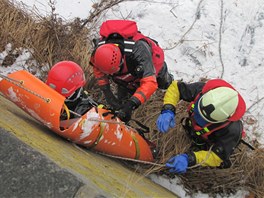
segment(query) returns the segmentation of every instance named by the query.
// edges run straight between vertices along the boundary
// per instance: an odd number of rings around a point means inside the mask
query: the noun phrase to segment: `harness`
[[[128,55],[133,52],[133,49],[135,44],[138,40],[142,40],[148,43],[148,44],[151,48],[152,54],[152,59],[156,72],[156,77],[163,66],[164,62],[164,52],[160,46],[159,46],[158,42],[153,39],[142,34],[138,29],[137,25],[135,21],[125,20],[108,20],[104,22],[103,23],[100,28],[100,35],[101,37],[97,44],[97,47],[104,44],[109,43],[113,43],[118,45],[121,51],[124,56]]]
[[[113,34],[110,39],[108,38],[103,38],[98,42],[97,47],[101,46],[102,45],[108,43],[113,43],[118,44],[118,45],[121,50],[122,54],[127,55],[128,55],[133,52],[133,48],[136,42],[135,40],[131,39],[126,39],[121,37],[117,34]]]
[[[110,75],[111,79],[116,83],[130,90],[134,90],[138,88],[139,84],[140,84],[138,76],[142,75],[145,69],[141,67],[143,66],[139,66],[135,65],[135,69],[134,67],[128,67],[127,63],[124,61],[119,72],[112,75]],[[124,60],[126,60],[125,57],[130,55],[133,51],[134,46],[136,42],[135,40],[122,38],[119,34],[114,34],[109,37],[111,38],[103,38],[97,43],[97,47],[109,43],[113,43],[117,45],[120,49],[123,56]],[[139,38],[141,37],[139,36],[135,36]],[[143,39],[143,34],[142,37]]]

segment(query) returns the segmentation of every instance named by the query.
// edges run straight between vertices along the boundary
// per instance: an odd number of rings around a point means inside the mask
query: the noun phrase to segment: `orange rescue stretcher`
[[[153,161],[153,157],[150,146],[144,138],[134,129],[122,123],[119,118],[112,118],[112,115],[104,116],[102,114],[110,111],[102,108],[93,107],[85,114],[78,118],[70,119],[61,121],[60,116],[62,111],[65,107],[65,97],[61,95],[30,73],[24,70],[22,70],[10,74],[5,78],[0,81],[0,90],[4,96],[30,115],[45,125],[59,135],[79,145],[104,153],[115,156],[146,161]]]

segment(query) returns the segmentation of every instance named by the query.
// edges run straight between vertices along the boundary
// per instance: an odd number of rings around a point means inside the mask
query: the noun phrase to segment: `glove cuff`
[[[163,106],[161,112],[162,114],[165,110],[167,113],[167,110],[169,110],[174,113],[175,116],[176,108],[171,104],[166,104],[164,105]]]
[[[131,106],[131,107],[133,110],[139,107],[141,103],[136,97],[133,96],[128,100]]]

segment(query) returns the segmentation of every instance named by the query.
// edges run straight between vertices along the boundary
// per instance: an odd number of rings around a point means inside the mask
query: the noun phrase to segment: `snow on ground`
[[[264,73],[264,47],[263,43],[264,27],[264,7],[263,0],[232,0],[228,1],[218,0],[187,0],[183,1],[177,0],[133,0],[123,2],[106,11],[100,18],[101,22],[107,19],[129,19],[137,21],[140,31],[144,34],[156,39],[165,50],[165,56],[169,69],[176,79],[182,79],[188,82],[198,81],[201,77],[210,78],[214,78],[221,77],[231,83],[241,94],[245,99],[248,109],[244,119],[248,136],[252,139],[257,138],[264,146],[264,136],[262,133],[264,126],[263,120],[264,116],[264,81],[262,80]],[[70,20],[77,16],[84,20],[89,15],[89,11],[94,9],[90,6],[97,1],[83,0],[65,0],[63,1],[55,1],[56,12],[65,19]],[[180,193],[181,197],[185,197],[185,192],[182,187],[177,185],[177,180],[170,180],[158,177],[152,175],[152,179],[158,183],[177,193]],[[22,2],[43,15],[50,13],[49,1],[21,0],[16,2]],[[26,68],[25,61],[29,55],[25,50],[25,54],[12,66],[7,68],[0,68],[0,71],[4,74],[11,70]],[[250,125],[247,121],[250,117],[258,121],[256,130],[254,125]],[[244,192],[239,192],[232,197],[244,197]],[[0,61],[4,57],[6,52],[0,53]],[[208,195],[197,194],[197,197],[208,197]],[[99,28],[100,23],[97,23],[97,31]]]

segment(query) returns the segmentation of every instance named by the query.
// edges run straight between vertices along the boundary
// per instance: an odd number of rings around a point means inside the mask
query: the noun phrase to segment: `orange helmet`
[[[59,93],[66,97],[73,95],[76,90],[84,86],[85,82],[85,78],[84,73],[81,67],[77,64],[71,61],[63,61],[56,63],[51,69],[48,74],[47,80],[46,84],[55,90]]]
[[[118,46],[114,44],[106,44],[99,46],[96,50],[94,56],[94,65],[101,71],[106,74],[113,74],[119,71],[120,69],[120,64],[122,59],[122,55],[120,50]]]

